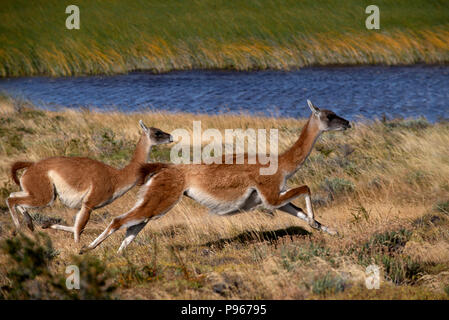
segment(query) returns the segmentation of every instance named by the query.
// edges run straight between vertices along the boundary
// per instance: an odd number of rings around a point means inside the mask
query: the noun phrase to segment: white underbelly
[[[186,195],[203,205],[210,209],[210,213],[221,215],[223,215],[234,213],[237,211],[243,210],[247,211],[252,209],[256,207],[260,204],[260,200],[257,195],[253,189],[249,189],[240,197],[231,200],[227,200],[219,199],[208,193],[196,188],[189,188],[186,193]]]
[[[65,182],[57,173],[50,170],[48,174],[54,184],[56,193],[62,203],[66,206],[70,208],[80,208],[85,198],[89,193],[91,188],[84,190],[78,190],[72,187]]]

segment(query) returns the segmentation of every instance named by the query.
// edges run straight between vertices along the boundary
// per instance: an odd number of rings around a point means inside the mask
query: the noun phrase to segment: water
[[[287,117],[304,117],[309,115],[306,99],[312,100],[317,106],[330,109],[352,121],[360,116],[372,119],[385,114],[389,117],[416,117],[423,116],[432,121],[448,117],[449,109],[449,66],[422,66],[400,67],[368,66],[355,67],[307,68],[290,72],[269,71],[251,72],[216,71],[184,71],[157,75],[141,72],[131,73],[126,75],[104,76],[69,77],[60,78],[36,77],[0,79],[0,91],[5,91],[11,95],[28,99],[41,108],[54,109],[60,106],[75,108],[86,106],[102,110],[113,109],[128,112],[144,110],[163,110],[173,112],[181,111],[185,112],[214,114],[231,112],[236,113],[240,112]]]

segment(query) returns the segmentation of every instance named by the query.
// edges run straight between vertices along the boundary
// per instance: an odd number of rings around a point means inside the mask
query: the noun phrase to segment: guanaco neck
[[[279,156],[279,166],[288,177],[294,174],[308,157],[317,139],[321,133],[318,122],[312,114],[303,128],[300,135],[298,139],[292,147]]]
[[[140,165],[146,163],[148,159],[148,156],[151,150],[151,144],[148,138],[144,132],[140,138],[137,144],[135,149],[131,160],[128,165],[118,171],[117,190],[128,186],[132,187],[136,182],[138,177],[138,172]]]

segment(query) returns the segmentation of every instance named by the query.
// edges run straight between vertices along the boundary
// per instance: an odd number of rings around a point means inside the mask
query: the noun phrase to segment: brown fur
[[[312,113],[295,144],[288,150],[279,156],[278,171],[272,175],[260,175],[260,169],[270,164],[248,164],[248,155],[244,154],[245,164],[224,164],[224,155],[222,164],[188,164],[168,165],[163,169],[155,174],[141,189],[141,198],[136,206],[130,211],[114,219],[102,234],[80,253],[95,248],[111,234],[122,227],[127,226],[127,235],[119,250],[127,246],[150,219],[164,214],[179,201],[183,194],[207,206],[217,214],[227,214],[249,210],[261,206],[271,210],[279,209],[287,213],[295,215],[305,220],[314,228],[333,233],[332,231],[315,220],[311,204],[309,187],[303,186],[284,191],[286,180],[294,174],[309,155],[316,140],[322,131],[333,130],[343,130],[351,126],[348,121],[337,116],[333,112],[316,108],[309,102]],[[306,195],[307,215],[299,208],[289,203],[301,195]],[[140,171],[144,176],[147,171],[154,172],[149,165],[143,165]]]
[[[16,184],[20,186],[20,182],[18,178],[17,179],[17,174],[16,174],[18,170],[29,167],[29,166],[33,165],[33,162],[19,161],[15,162],[11,165],[11,175],[13,180]]]
[[[147,128],[141,123],[144,130],[138,142],[131,161],[128,165],[121,169],[117,169],[93,159],[82,157],[51,157],[35,163],[27,162],[15,162],[11,169],[13,179],[17,180],[16,171],[22,168],[28,167],[18,183],[24,191],[12,194],[7,200],[11,215],[17,228],[20,226],[17,219],[16,207],[19,207],[27,220],[27,225],[33,230],[31,219],[24,208],[39,208],[47,206],[58,196],[65,205],[72,208],[79,208],[74,227],[70,227],[58,225],[44,225],[43,228],[51,228],[73,232],[76,242],[89,219],[92,210],[102,207],[110,203],[125,193],[142,179],[140,172],[141,165],[146,162],[151,146],[155,144],[171,142],[171,136],[155,128]],[[155,165],[154,170],[159,169],[161,165]],[[151,169],[147,169],[149,174]]]
[[[148,164],[141,165],[139,168],[139,179],[137,183],[138,186],[142,186],[145,182],[145,180],[161,170],[169,167],[169,164],[159,163],[146,163]]]

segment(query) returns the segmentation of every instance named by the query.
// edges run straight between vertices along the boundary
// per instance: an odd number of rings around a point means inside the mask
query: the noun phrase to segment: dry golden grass
[[[353,129],[342,133],[326,133],[321,137],[306,163],[290,181],[291,185],[306,184],[311,187],[319,221],[337,229],[342,237],[332,237],[312,230],[302,221],[276,211],[274,217],[258,211],[226,217],[208,215],[206,209],[188,199],[184,199],[167,215],[148,224],[124,255],[115,255],[123,236],[123,231],[116,233],[89,255],[98,257],[106,266],[112,280],[118,287],[116,296],[126,299],[429,299],[447,299],[449,280],[449,218],[448,214],[449,186],[448,123],[429,124],[423,120],[411,119],[382,122],[356,122]],[[40,111],[18,101],[3,98],[0,104],[0,240],[10,239],[13,225],[3,202],[10,192],[18,190],[8,175],[10,163],[17,160],[35,160],[56,155],[81,155],[100,159],[112,165],[122,166],[128,161],[139,134],[138,120],[143,119],[145,123],[169,132],[177,128],[192,130],[192,120],[202,120],[202,128],[279,128],[281,152],[297,139],[305,120],[226,115],[215,116],[159,113],[131,114],[65,110],[58,112]],[[61,231],[45,230],[59,254],[51,261],[49,268],[56,274],[64,275],[64,268],[73,262],[81,245],[89,243],[104,229],[113,217],[125,212],[135,204],[137,190],[133,189],[112,204],[94,212],[79,245],[73,242],[72,236]],[[364,284],[366,265],[374,262],[381,266],[383,279],[379,290],[367,290]],[[40,215],[60,218],[71,225],[75,212],[57,203],[54,207],[41,210]],[[6,272],[11,265],[8,255],[1,253],[0,284],[9,283]],[[163,146],[152,152],[152,158],[168,162],[169,147]]]

